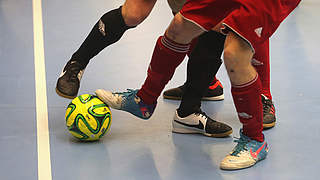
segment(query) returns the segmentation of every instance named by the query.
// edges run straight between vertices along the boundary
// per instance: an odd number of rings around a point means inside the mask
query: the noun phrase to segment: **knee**
[[[178,14],[177,14],[172,21],[166,31],[166,36],[170,39],[178,43],[185,44],[189,43],[192,39],[192,34],[189,34],[189,32],[185,30],[187,30],[187,29],[185,20]]]
[[[180,19],[175,17],[171,23],[170,24],[167,30],[166,29],[166,34],[171,40],[175,40],[180,38],[179,37],[182,35],[181,31],[183,27],[183,21]]]
[[[127,26],[136,26],[142,23],[148,16],[150,12],[148,11],[144,11],[140,9],[141,10],[135,9],[132,9],[128,10],[123,10],[122,13],[123,18]]]
[[[225,66],[230,78],[238,76],[241,76],[248,73],[253,67],[251,64],[251,59],[247,58],[243,58],[243,54],[240,53],[233,49],[225,48],[224,51],[223,57]]]
[[[227,70],[229,74],[233,74],[239,66],[239,61],[237,60],[237,56],[235,52],[233,50],[226,48],[224,50],[223,57],[224,63]]]

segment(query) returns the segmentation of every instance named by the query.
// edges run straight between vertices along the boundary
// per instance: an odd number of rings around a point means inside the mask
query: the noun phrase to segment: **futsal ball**
[[[108,105],[102,101],[96,96],[88,94],[84,94],[79,96],[72,100],[72,101],[67,107],[65,116],[66,120],[66,125],[68,130],[72,135],[78,139],[85,141],[94,141],[99,139],[106,133],[107,133],[110,128],[111,124],[111,112]]]

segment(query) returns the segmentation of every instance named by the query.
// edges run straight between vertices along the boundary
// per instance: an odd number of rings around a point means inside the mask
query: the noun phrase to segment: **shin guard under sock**
[[[262,111],[261,92],[261,82],[259,78],[258,73],[255,78],[249,82],[245,84],[241,85],[233,85],[231,90],[234,102],[238,115],[239,119],[243,126],[243,134],[257,141],[261,142],[265,139],[262,132],[263,126],[263,115]]]
[[[79,49],[72,55],[71,59],[79,62],[85,67],[89,62],[89,60],[95,56],[106,47],[118,41],[122,36],[127,29],[132,28],[126,25],[121,12],[122,7],[110,11],[103,15],[100,20],[96,23],[89,34],[81,45]]]
[[[176,68],[184,59],[190,47],[190,44],[179,44],[169,39],[165,35],[158,38],[152,57],[148,70],[147,78],[141,88],[137,94],[146,104],[152,104],[156,102],[161,93],[165,86],[172,77],[174,73]]]

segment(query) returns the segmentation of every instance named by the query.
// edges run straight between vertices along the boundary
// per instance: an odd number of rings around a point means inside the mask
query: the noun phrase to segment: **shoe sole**
[[[173,133],[184,134],[200,134],[210,137],[218,138],[222,138],[230,136],[231,133],[232,135],[233,130],[228,131],[224,133],[215,134],[211,134],[207,133],[194,130],[195,131],[183,129],[177,128],[173,128],[172,131]]]
[[[66,95],[61,92],[56,88],[57,89],[55,89],[57,94],[61,97],[69,99],[73,99],[77,97],[78,96],[70,96]]]
[[[244,169],[249,168],[255,165],[257,163],[254,163],[246,166],[240,167],[242,166],[231,166],[233,167],[229,166],[224,166],[220,165],[220,169],[222,170],[231,171]]]
[[[223,94],[219,96],[209,97],[202,97],[202,99],[200,100],[205,101],[219,101],[224,100],[224,94]],[[164,100],[165,99],[176,100],[181,100],[181,97],[173,96],[163,95]]]
[[[172,131],[172,132],[182,134],[200,134],[210,137],[221,138],[229,136],[231,133],[232,135],[233,130],[232,129],[228,131],[223,133],[215,134],[206,133],[202,131],[196,129],[190,128],[186,128],[181,125],[176,123],[173,120]]]
[[[275,122],[271,123],[265,124],[263,124],[263,128],[264,130],[267,129],[273,128],[275,126]]]
[[[246,166],[225,166],[220,164],[220,169],[222,170],[231,171],[245,169],[249,168],[253,166],[259,162],[265,159],[265,158],[262,159],[252,164],[244,165]]]

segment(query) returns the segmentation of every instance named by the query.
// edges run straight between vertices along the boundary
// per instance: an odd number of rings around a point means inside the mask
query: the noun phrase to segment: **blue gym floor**
[[[100,179],[175,180],[213,179],[218,180],[271,180],[314,180],[319,179],[320,158],[319,154],[320,126],[319,116],[320,108],[320,82],[319,78],[320,57],[319,52],[320,4],[319,0],[304,0],[300,5],[283,23],[271,39],[271,78],[272,92],[276,108],[277,122],[276,127],[264,132],[270,147],[270,151],[267,159],[258,163],[254,167],[237,171],[223,171],[219,169],[219,163],[235,144],[232,137],[218,139],[195,135],[171,134],[171,120],[180,102],[159,98],[157,108],[152,118],[148,121],[138,119],[128,113],[112,110],[113,120],[109,133],[98,142],[90,143],[81,143],[73,139],[67,131],[65,124],[65,109],[70,100],[59,97],[55,92],[56,80],[66,62],[79,46],[100,16],[109,10],[119,7],[123,1],[109,0],[36,0],[32,1],[0,0],[0,56],[2,64],[0,68],[0,90],[1,94],[0,109],[1,124],[0,131],[0,180],[96,180]],[[107,48],[92,60],[83,76],[80,94],[93,93],[95,89],[102,88],[110,90],[122,91],[128,88],[140,88],[146,76],[146,72],[155,42],[158,36],[163,34],[172,17],[171,12],[165,0],[159,0],[151,14],[141,25],[128,31],[119,42]],[[230,85],[223,65],[217,76],[224,85],[225,100],[217,102],[203,102],[203,110],[209,115],[232,126],[234,130],[233,136],[237,137],[240,126],[230,94]],[[166,89],[181,85],[185,80],[186,60],[177,70],[171,82],[167,85]],[[36,45],[43,45],[43,58],[37,56]],[[35,66],[36,59],[44,60],[45,66]],[[36,76],[38,72],[45,81],[37,80]],[[43,43],[33,39],[43,36]],[[38,27],[43,28],[43,34],[36,31]],[[32,5],[40,3],[42,10]],[[41,24],[35,28],[34,24]]]

